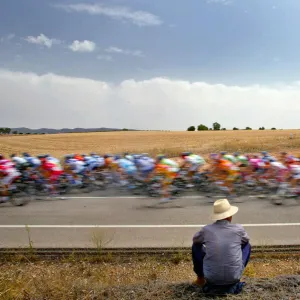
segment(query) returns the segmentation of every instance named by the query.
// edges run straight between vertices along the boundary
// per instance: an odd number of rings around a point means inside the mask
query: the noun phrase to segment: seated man
[[[241,225],[231,223],[233,215],[237,213],[238,207],[233,206],[225,199],[215,201],[213,211],[212,220],[217,222],[206,226],[193,237],[193,244],[192,251],[194,270],[198,277],[195,283],[200,286],[204,286],[204,292],[215,289],[220,290],[224,293],[236,293],[238,288],[241,290],[240,280],[243,272],[250,258],[251,247],[249,243],[249,236]],[[232,292],[232,288],[236,289]]]

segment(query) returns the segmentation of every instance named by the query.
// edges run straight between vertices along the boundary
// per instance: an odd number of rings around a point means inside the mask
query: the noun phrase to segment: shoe
[[[170,198],[162,198],[159,203],[162,203],[160,204],[166,203],[170,201]]]
[[[0,197],[0,202],[3,203],[7,202],[9,199],[9,197],[5,196],[7,197]]]
[[[203,287],[205,285],[206,281],[204,277],[197,277],[197,278],[193,283],[193,285],[200,287]]]

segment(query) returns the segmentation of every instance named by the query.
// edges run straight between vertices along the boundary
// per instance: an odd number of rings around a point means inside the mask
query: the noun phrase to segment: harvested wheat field
[[[210,153],[221,151],[226,151],[230,152],[239,151],[249,153],[253,153],[264,150],[276,153],[280,151],[291,151],[296,154],[300,153],[300,130],[256,131],[217,131],[195,132],[147,132],[143,131],[131,132],[80,133],[76,134],[34,135],[10,136],[0,136],[0,153],[7,155],[14,153],[19,154],[25,151],[33,155],[45,153],[49,153],[55,156],[60,157],[68,153],[88,153],[92,151],[102,154],[107,153],[138,152],[146,152],[152,155],[160,153],[164,153],[170,156],[176,156],[182,151],[191,151],[206,156]],[[292,133],[294,138],[289,138]]]

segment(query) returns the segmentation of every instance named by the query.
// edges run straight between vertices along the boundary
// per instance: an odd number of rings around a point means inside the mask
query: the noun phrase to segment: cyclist
[[[169,186],[171,185],[173,181],[176,177],[179,171],[179,164],[174,161],[170,159],[166,158],[166,156],[164,155],[158,155],[156,161],[155,171],[154,174],[157,175],[161,176],[162,192],[162,197],[160,201],[160,203],[165,203],[170,201],[171,199],[169,190]]]
[[[193,154],[194,153],[188,152],[184,152],[180,154],[183,161],[181,165],[181,168],[187,168],[188,172],[187,176],[189,181],[189,182],[187,185],[188,188],[190,188],[194,186],[193,183],[193,177],[197,172],[201,166],[205,165],[206,162],[205,161],[201,156]]]
[[[0,154],[0,176],[1,180],[0,182],[0,186],[2,190],[1,202],[5,202],[9,200],[8,196],[10,187],[13,181],[18,178],[21,174],[15,167],[14,163],[12,161],[5,159],[5,157],[4,156]]]

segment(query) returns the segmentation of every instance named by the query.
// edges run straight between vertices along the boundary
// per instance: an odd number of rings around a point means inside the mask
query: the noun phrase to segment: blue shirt
[[[234,283],[239,281],[242,275],[244,268],[242,257],[242,251],[241,246],[249,242],[249,237],[244,228],[238,224],[233,224],[226,220],[221,220],[206,226],[193,237],[193,242],[202,244],[205,246],[206,254],[203,263],[203,267],[204,277],[211,283],[217,285],[225,285]]]

